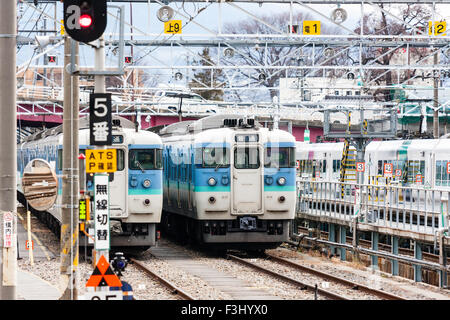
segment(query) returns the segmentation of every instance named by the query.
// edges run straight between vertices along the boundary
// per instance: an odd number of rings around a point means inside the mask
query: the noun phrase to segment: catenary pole
[[[17,133],[16,114],[16,56],[17,16],[16,12],[17,0],[2,0],[0,12],[0,60],[3,64],[0,68],[0,176],[0,246],[1,250],[0,259],[0,300],[14,300],[18,297],[16,296],[17,278],[17,242],[14,236],[17,232],[16,193],[17,193],[16,176],[17,167],[16,158],[17,151],[16,138]],[[4,231],[4,216],[7,211],[13,214],[12,225],[12,239],[11,246],[5,246]]]
[[[78,276],[77,273],[79,254],[79,230],[78,200],[79,192],[78,163],[79,143],[78,139],[79,121],[79,97],[78,76],[72,76],[68,71],[67,67],[71,60],[71,54],[74,54],[76,63],[78,63],[78,41],[72,48],[71,37],[65,36],[64,41],[64,100],[63,123],[63,145],[62,210],[61,239],[61,264],[60,273],[63,286],[63,293],[60,300],[78,300],[77,280]]]

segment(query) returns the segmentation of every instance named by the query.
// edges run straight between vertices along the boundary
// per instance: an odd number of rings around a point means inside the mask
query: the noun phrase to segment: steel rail
[[[318,288],[316,289],[314,286],[305,283],[280,274],[262,267],[247,261],[246,260],[233,255],[228,254],[227,257],[233,260],[255,269],[262,272],[279,279],[293,284],[311,291],[313,292],[317,290],[317,293],[322,295],[325,297],[335,300],[349,300],[349,299],[341,295],[328,291]]]
[[[383,291],[373,288],[351,281],[341,278],[307,267],[286,259],[266,253],[267,257],[279,263],[281,263],[311,274],[313,274],[332,281],[351,287],[352,289],[364,291],[364,292],[375,295],[384,299],[391,300],[406,300],[405,298]]]
[[[157,281],[164,285],[167,288],[173,293],[178,295],[184,299],[187,300],[195,300],[194,298],[179,288],[174,285],[169,281],[163,278],[152,271],[143,264],[132,257],[130,260],[141,270],[152,277],[157,279]]]

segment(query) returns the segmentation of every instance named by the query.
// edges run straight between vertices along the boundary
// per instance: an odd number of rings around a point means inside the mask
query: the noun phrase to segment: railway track
[[[309,290],[326,298],[334,300],[369,299],[398,300],[407,300],[396,295],[341,278],[310,268],[304,266],[283,258],[278,257],[271,254],[266,254],[266,257],[261,260],[265,263],[254,263],[240,257],[232,255],[228,255],[229,258],[262,272],[284,281],[289,282],[300,287],[300,288]],[[282,264],[294,270],[288,272],[292,275],[286,275],[287,272],[282,272],[279,267],[267,266],[269,260],[278,265]],[[318,287],[318,283],[323,284],[327,284],[331,290],[327,290]],[[360,295],[365,293],[366,297]],[[299,279],[307,279],[306,281]]]
[[[173,294],[176,294],[181,298],[185,300],[195,300],[194,298],[185,292],[181,289],[177,287],[169,281],[160,276],[152,271],[142,263],[137,260],[133,258],[131,258],[132,263],[139,269],[148,275],[154,278],[165,287]]]
[[[320,288],[316,285],[312,285],[292,278],[281,274],[277,272],[273,271],[254,263],[250,262],[245,259],[232,255],[228,254],[227,257],[232,260],[236,261],[252,268],[259,271],[267,274],[281,280],[288,282],[297,286],[302,289],[305,289],[311,291],[316,294],[319,294],[327,298],[334,300],[349,300],[340,294],[334,293]]]
[[[265,253],[269,259],[281,264],[285,264],[286,265],[305,272],[318,276],[324,279],[338,283],[349,287],[349,288],[377,296],[382,299],[389,300],[406,300],[405,298],[383,291],[373,288],[345,279],[310,268],[299,264],[289,260],[270,254]]]

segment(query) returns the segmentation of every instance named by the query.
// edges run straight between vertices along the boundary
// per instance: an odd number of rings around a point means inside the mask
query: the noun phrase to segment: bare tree
[[[427,27],[428,21],[431,15],[429,11],[425,6],[418,4],[410,4],[398,6],[389,5],[385,8],[384,4],[378,4],[379,8],[388,10],[378,10],[363,17],[363,34],[383,35],[387,36],[394,35],[412,35],[417,33],[417,29],[427,32]],[[400,48],[396,49],[387,47],[366,47],[362,53],[362,65],[371,62],[381,65],[387,66],[394,62],[398,63],[401,58],[403,60],[407,59],[407,62],[412,64],[422,60],[431,53],[430,48],[410,48],[407,57],[403,56],[406,52],[406,48]],[[378,85],[392,86],[394,73],[393,71],[379,70],[371,70],[362,75],[365,82],[373,80]],[[379,89],[375,91],[374,95],[377,100],[381,100],[388,101],[392,100],[392,91],[389,89]],[[410,79],[416,76],[416,70],[407,70],[405,71],[395,71],[399,73],[398,77],[401,83],[405,82]],[[392,12],[393,9],[399,12],[398,18],[401,18],[402,22],[390,17],[386,12]],[[362,27],[359,25],[355,30],[356,33],[360,33]]]
[[[306,70],[300,75],[297,70],[293,69],[284,70],[280,69],[266,68],[269,66],[289,66],[310,65],[324,60],[322,53],[322,49],[316,48],[314,57],[310,46],[302,48],[303,44],[292,41],[292,45],[288,46],[266,46],[265,41],[274,40],[268,36],[263,36],[277,33],[276,30],[281,30],[286,33],[288,32],[290,17],[289,12],[279,13],[256,17],[259,20],[246,20],[235,23],[229,23],[224,26],[224,32],[232,34],[260,34],[261,44],[253,47],[249,46],[241,47],[237,48],[235,55],[232,58],[224,59],[224,64],[229,65],[243,65],[256,66],[255,70],[243,70],[238,68],[233,71],[239,74],[232,77],[237,80],[236,82],[247,80],[244,86],[260,84],[269,88],[270,99],[278,94],[279,79],[282,77],[295,76],[306,76],[310,71]],[[315,20],[312,15],[305,13],[294,13],[292,21],[298,25],[298,32],[302,33],[302,22],[305,20]],[[338,28],[322,24],[321,29],[321,34],[335,34],[339,32]]]

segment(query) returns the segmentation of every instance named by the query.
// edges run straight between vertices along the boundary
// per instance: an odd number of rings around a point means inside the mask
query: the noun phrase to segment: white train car
[[[160,136],[147,131],[136,132],[133,123],[126,119],[113,116],[113,144],[107,148],[117,149],[117,171],[109,174],[110,202],[110,215],[111,247],[124,248],[124,252],[132,249],[143,250],[154,245],[156,240],[156,225],[160,222],[162,207],[162,142]],[[18,146],[17,160],[18,166],[18,200],[25,204],[20,183],[23,171],[28,162],[34,159],[42,159],[47,161],[55,171],[58,177],[58,195],[56,203],[48,212],[38,212],[38,216],[51,227],[54,232],[58,234],[60,230],[61,219],[62,169],[62,156],[63,142],[62,125],[30,136]],[[80,153],[85,153],[85,149],[90,149],[89,142],[89,123],[87,118],[80,119],[79,142]],[[91,220],[93,217],[95,198],[93,187],[93,175],[86,174],[86,194],[91,197]],[[80,232],[80,246],[90,242],[84,240],[85,235]]]
[[[167,229],[171,229],[180,236],[192,238],[201,243],[219,245],[227,247],[248,245],[252,248],[263,248],[276,246],[289,238],[289,227],[294,215],[296,198],[295,179],[295,138],[288,132],[263,128],[250,119],[247,121],[237,116],[216,115],[193,121],[185,121],[171,125],[161,130],[160,134],[164,143],[164,209],[162,223]]]

